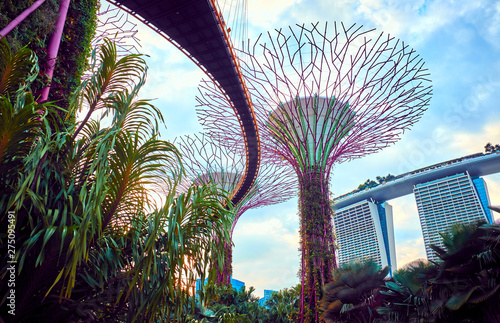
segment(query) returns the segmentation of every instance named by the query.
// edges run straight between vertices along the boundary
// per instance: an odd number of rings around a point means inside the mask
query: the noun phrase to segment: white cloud
[[[409,262],[419,258],[426,258],[425,249],[422,233],[420,226],[420,221],[416,204],[415,199],[413,195],[409,195],[389,201],[389,202],[393,207],[394,225],[397,267],[400,268]]]
[[[414,197],[410,195],[411,196],[406,196],[389,201],[389,202],[393,207],[394,221],[394,225],[398,230],[405,231],[405,235],[409,231],[414,231],[415,225],[419,226],[420,224]]]
[[[493,120],[488,123],[484,125],[480,132],[460,132],[453,134],[452,139],[450,143],[452,149],[461,152],[465,154],[469,154],[473,152],[480,152],[484,151],[484,147],[489,141],[493,144],[498,144],[500,139],[500,119],[496,119],[498,120]]]
[[[397,244],[396,254],[398,269],[402,267],[412,261],[419,259],[426,259],[426,257],[423,238],[417,238],[415,239],[406,240],[402,241],[398,241]]]
[[[424,41],[433,33],[445,26],[448,28],[456,28],[449,25],[456,23],[459,19],[473,19],[471,17],[483,16],[485,12],[490,11],[491,3],[487,1],[465,1],[459,2],[451,0],[443,1],[425,1],[423,0],[417,1],[381,0],[361,0],[356,12],[385,31],[411,41],[414,47],[419,43]],[[496,32],[493,27],[489,27],[492,32]]]
[[[200,69],[189,69],[176,67],[175,64],[162,64],[160,69],[156,63],[155,69],[150,69],[148,72],[148,81],[142,93],[145,97],[163,98],[171,100],[175,99],[176,101],[189,95],[190,97],[195,92],[198,84],[205,74]]]
[[[249,10],[249,20],[251,24],[265,29],[272,29],[283,26],[280,19],[282,14],[286,11],[291,7],[295,6],[302,1],[300,0],[275,0],[271,1],[267,0],[256,0],[248,2]]]
[[[296,208],[291,205],[297,202],[291,202],[272,206],[261,209],[247,211],[237,223],[233,236],[235,246],[233,250],[233,277],[245,282],[247,286],[255,286],[257,296],[263,296],[263,289],[270,289],[277,290],[294,285],[299,282],[297,275],[300,260],[299,251],[298,218]]]

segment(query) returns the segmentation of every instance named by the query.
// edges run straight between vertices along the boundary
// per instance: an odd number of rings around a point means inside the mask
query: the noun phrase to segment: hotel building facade
[[[386,202],[380,202],[372,200],[365,200],[335,211],[333,222],[337,237],[338,253],[338,264],[340,265],[352,260],[370,258],[374,259],[382,268],[386,266],[391,266],[391,272],[397,268],[395,250],[392,207]]]
[[[434,244],[438,246],[443,247],[442,239],[439,233],[449,231],[450,227],[456,223],[467,223],[476,222],[482,220],[492,224],[493,221],[491,211],[487,208],[490,204],[489,198],[485,181],[481,178],[477,176],[471,176],[466,172],[415,185],[414,190],[414,194],[417,206],[428,260],[437,260],[438,258],[434,251],[430,246]]]

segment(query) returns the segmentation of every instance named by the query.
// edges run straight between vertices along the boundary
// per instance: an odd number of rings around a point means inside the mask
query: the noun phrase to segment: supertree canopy
[[[104,43],[104,38],[109,38],[113,40],[117,47],[120,56],[124,56],[133,53],[140,53],[135,45],[135,44],[139,45],[139,41],[136,35],[138,32],[137,24],[130,21],[127,13],[117,7],[112,7],[109,3],[106,7],[101,6],[97,14],[98,21],[94,37],[91,44],[93,48]]]
[[[329,200],[329,177],[333,164],[347,161],[375,152],[396,142],[402,133],[420,118],[430,101],[432,89],[427,71],[421,58],[403,42],[385,34],[353,25],[347,28],[342,24],[318,24],[300,25],[270,32],[238,52],[240,62],[258,119],[263,159],[286,160],[291,164],[298,176],[300,193],[301,275],[302,284],[301,307],[301,321],[313,322],[319,320],[318,305],[324,285],[332,278],[331,273],[335,266],[334,239],[331,222],[332,212]],[[230,147],[237,136],[237,128],[230,132],[229,124],[238,124],[230,115],[230,107],[221,100],[206,105],[198,114],[209,135]]]
[[[184,167],[188,179],[179,185],[181,191],[193,183],[197,185],[212,183],[229,194],[234,193],[243,177],[245,166],[244,144],[236,141],[234,147],[224,147],[204,135],[200,136],[185,136],[176,140],[176,145],[181,153]],[[287,165],[283,163],[267,163],[263,162],[258,177],[246,196],[236,205],[232,206],[233,214],[233,222],[231,230],[231,236],[238,220],[244,212],[250,209],[283,202],[295,196],[297,191],[297,182],[293,170]],[[217,284],[229,285],[232,272],[232,243],[227,241],[224,255],[225,265],[217,271]]]

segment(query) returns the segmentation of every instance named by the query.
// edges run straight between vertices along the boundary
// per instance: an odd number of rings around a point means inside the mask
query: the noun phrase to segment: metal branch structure
[[[138,32],[137,24],[130,21],[128,14],[122,10],[116,7],[108,5],[105,9],[104,7],[99,8],[97,15],[98,21],[94,37],[91,42],[91,48],[97,48],[104,43],[105,38],[111,39],[116,44],[119,58],[130,54],[138,54],[139,52],[136,45],[140,46],[139,39],[135,36]],[[89,79],[91,75],[96,72],[89,69],[83,75],[82,79]]]
[[[237,205],[245,196],[256,179],[259,171],[261,158],[259,134],[252,105],[229,34],[229,29],[226,24],[219,8],[216,0],[171,0],[167,1],[149,0],[107,0],[122,9],[150,27],[161,36],[166,39],[195,63],[217,85],[231,103],[234,113],[237,118],[240,129],[239,137],[243,136],[243,141],[245,145],[246,159],[245,171],[237,189],[232,193],[231,202]]]
[[[331,220],[332,214],[329,198],[329,183],[330,173],[333,165],[374,153],[396,142],[404,132],[419,120],[429,103],[432,92],[428,72],[421,58],[403,42],[385,34],[354,25],[347,27],[341,23],[323,24],[316,23],[277,30],[259,38],[255,43],[248,43],[238,54],[258,121],[263,159],[279,161],[286,160],[294,169],[298,176],[300,193],[301,275],[302,286],[301,305],[301,322],[319,322],[318,308],[323,286],[332,279],[331,273],[335,266],[334,243]],[[227,104],[214,103],[199,111],[200,121],[209,135],[230,148],[238,138],[237,129],[229,126],[236,123]]]
[[[134,53],[134,54],[139,53],[136,45],[140,45],[139,40],[136,36],[138,32],[137,24],[133,23],[129,18],[129,15],[125,12],[116,7],[108,5],[106,8],[102,7],[99,10],[97,14],[98,18],[98,23],[95,35],[91,43],[93,48],[94,48],[103,43],[105,38],[111,38],[115,43],[121,56]]]
[[[245,170],[245,147],[243,142],[236,142],[233,148],[222,147],[208,137],[203,135],[194,137],[187,136],[178,138],[175,143],[182,155],[182,160],[188,179],[180,184],[180,191],[186,190],[192,183],[196,185],[214,183],[230,195],[237,189]],[[258,176],[245,198],[233,206],[233,221],[231,231],[231,236],[238,220],[247,210],[283,202],[297,195],[297,181],[293,169],[286,164],[268,163],[263,163]],[[229,285],[232,272],[232,241],[227,241],[225,251],[225,265],[222,269],[217,271],[217,283]]]

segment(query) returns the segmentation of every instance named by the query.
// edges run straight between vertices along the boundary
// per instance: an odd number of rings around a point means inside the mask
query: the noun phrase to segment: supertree
[[[235,142],[232,147],[222,146],[218,143],[203,135],[199,136],[195,135],[177,138],[175,142],[182,155],[182,162],[188,179],[180,183],[178,189],[180,193],[192,184],[198,185],[212,183],[229,194],[233,194],[239,186],[245,169],[245,154],[243,142]],[[233,212],[233,221],[231,231],[231,238],[238,220],[247,210],[283,202],[295,196],[297,192],[297,181],[293,170],[287,165],[283,163],[267,163],[263,161],[260,171],[248,194],[236,205],[226,206],[231,208]],[[229,285],[232,273],[232,242],[228,240],[225,244],[224,266],[217,271],[217,285]]]
[[[332,167],[335,163],[341,163],[373,153],[396,142],[402,133],[420,118],[431,98],[432,87],[422,59],[404,43],[389,35],[353,25],[347,28],[342,24],[333,23],[333,28],[317,23],[309,26],[299,25],[270,32],[253,43],[248,42],[243,49],[237,52],[258,120],[263,158],[287,161],[294,169],[298,177],[299,185],[300,232],[301,238],[301,275],[302,289],[300,304],[300,320],[310,322],[319,320],[318,303],[322,295],[322,287],[332,279],[331,273],[335,266],[334,237],[331,221],[332,213],[329,198],[329,180]],[[214,104],[205,106],[199,113],[201,122],[210,136],[230,146],[237,136],[236,128],[229,126],[238,122],[230,114],[230,106],[226,104]]]
[[[115,43],[121,56],[133,53],[139,53],[136,44],[140,46],[137,36],[138,31],[137,24],[132,22],[129,18],[129,15],[125,12],[117,7],[109,5],[100,8],[97,14],[98,21],[94,37],[92,41],[92,47],[96,47],[104,43],[104,38],[111,38]]]

